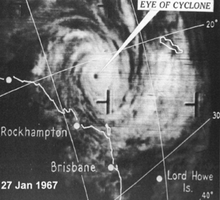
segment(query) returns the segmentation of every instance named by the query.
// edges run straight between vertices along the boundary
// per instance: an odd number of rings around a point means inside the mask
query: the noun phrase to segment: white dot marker
[[[163,178],[161,175],[158,175],[156,179],[158,183],[159,182],[162,182]]]
[[[218,21],[218,19],[215,19],[216,24]]]
[[[105,124],[105,126],[107,130],[107,131],[106,133],[109,138],[111,135],[111,128],[107,125],[109,124]]]
[[[80,128],[80,125],[77,121],[73,126],[76,130]]]
[[[111,171],[113,171],[115,167],[114,166],[113,164],[109,164],[108,166],[108,170]]]
[[[110,137],[111,135],[111,133],[107,132],[107,136]]]
[[[6,79],[6,83],[10,84],[11,82],[12,84],[12,78],[11,77],[7,77]]]

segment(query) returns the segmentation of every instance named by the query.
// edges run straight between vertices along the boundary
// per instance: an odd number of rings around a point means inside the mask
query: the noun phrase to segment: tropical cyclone
[[[38,123],[49,127],[55,126],[57,129],[68,126],[77,154],[73,149],[69,141],[59,141],[57,156],[52,164],[52,171],[62,173],[66,180],[82,183],[81,177],[71,169],[73,160],[76,165],[80,163],[93,163],[97,170],[97,174],[89,176],[85,180],[89,195],[94,193],[94,199],[115,199],[120,193],[120,178],[115,170],[111,171],[113,158],[120,171],[124,190],[158,162],[162,159],[161,154],[161,147],[165,148],[166,155],[180,142],[195,130],[201,123],[202,119],[196,120],[191,128],[193,113],[190,107],[184,106],[184,102],[191,100],[195,91],[207,93],[208,87],[204,84],[207,80],[203,81],[207,71],[206,63],[199,56],[206,55],[203,46],[204,42],[198,38],[197,45],[202,45],[192,49],[191,45],[199,32],[190,31],[186,33],[179,31],[192,26],[190,17],[175,12],[173,13],[160,12],[143,31],[144,42],[153,38],[175,32],[168,37],[183,50],[182,54],[177,54],[159,43],[156,39],[148,43],[143,43],[147,46],[137,45],[142,39],[138,36],[132,43],[136,48],[127,48],[107,67],[103,71],[102,69],[111,58],[114,52],[121,46],[135,26],[134,14],[129,3],[124,3],[120,9],[115,6],[115,1],[106,1],[104,14],[97,6],[83,3],[90,3],[94,1],[74,1],[73,8],[69,8],[70,4],[56,0],[59,7],[54,14],[54,22],[46,19],[56,7],[52,7],[46,11],[36,12],[32,15],[37,19],[45,18],[42,23],[38,22],[39,29],[46,56],[43,55],[36,40],[36,34],[32,32],[33,38],[29,38],[27,42],[37,51],[29,52],[28,57],[22,60],[33,59],[28,62],[32,64],[31,77],[14,76],[27,80],[39,81],[48,95],[34,84],[28,87],[38,108],[39,116]],[[177,166],[179,171],[183,165],[185,170],[189,170],[189,159],[196,166],[195,154],[192,152],[200,138],[198,138],[190,149],[184,146],[186,154],[179,153],[168,162],[170,171]],[[71,113],[66,113],[65,118],[57,110],[53,103],[48,100],[48,96],[58,105],[57,92],[63,108],[74,110],[82,127],[96,127],[86,129],[74,127],[76,120]],[[153,183],[151,178],[146,178],[142,184],[150,186],[147,194],[151,195],[155,192],[156,197],[148,199],[164,199],[164,188]],[[143,200],[147,195],[142,192],[138,195],[135,189],[122,197],[132,199],[136,196]],[[98,100],[104,101],[107,99],[106,90],[109,90],[110,113],[106,113],[106,103],[97,103]],[[103,134],[106,123],[111,129],[111,135]],[[15,41],[26,41],[26,29],[21,37]],[[48,62],[56,88],[49,78]],[[183,185],[169,185],[169,189],[180,189]],[[208,110],[209,104],[204,101],[203,109]],[[107,16],[107,10],[110,6],[111,13]],[[77,194],[77,190],[74,190],[74,199]],[[46,167],[51,166],[51,160]],[[164,174],[158,169],[158,174]],[[29,66],[25,62],[23,66]],[[146,46],[147,52],[143,51]],[[176,193],[175,198],[179,199]],[[80,162],[76,162],[78,157]],[[48,24],[44,25],[47,20]]]

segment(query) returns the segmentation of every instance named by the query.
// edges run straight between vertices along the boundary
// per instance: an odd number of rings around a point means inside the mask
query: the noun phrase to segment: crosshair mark
[[[202,96],[199,92],[195,92],[194,97],[194,102],[185,102],[184,105],[187,106],[194,106],[194,117],[198,117],[199,115],[199,111],[200,105],[203,101],[203,94]]]
[[[174,51],[175,51],[176,54],[180,54],[184,52],[183,51],[182,48],[181,50],[179,46],[174,44],[172,41],[172,40],[165,38],[167,37],[162,36],[161,38],[160,36],[160,43],[167,47],[168,48]]]
[[[100,104],[106,104],[106,114],[109,114],[110,112],[110,91],[108,88],[106,91],[106,100],[97,100],[96,103],[98,104],[102,103]]]

